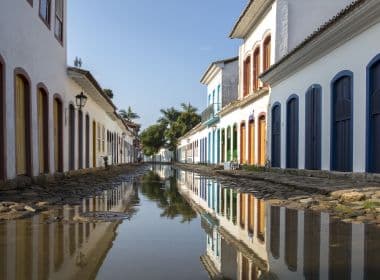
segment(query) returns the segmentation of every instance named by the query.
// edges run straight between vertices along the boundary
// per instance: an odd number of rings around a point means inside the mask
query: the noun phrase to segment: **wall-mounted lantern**
[[[87,96],[82,92],[80,94],[76,95],[76,105],[80,111],[86,104],[87,100]]]

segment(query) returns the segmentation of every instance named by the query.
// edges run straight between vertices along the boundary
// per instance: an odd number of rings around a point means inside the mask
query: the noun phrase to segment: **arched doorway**
[[[245,122],[242,122],[240,128],[240,163],[242,164],[246,164],[246,128]]]
[[[258,124],[258,165],[263,166],[265,165],[266,159],[266,119],[265,115],[262,115],[259,117]]]
[[[75,108],[73,104],[70,104],[69,107],[69,170],[74,170],[75,168]]]
[[[317,170],[321,169],[321,104],[322,100],[321,95],[321,86],[314,85],[308,90],[306,94],[305,123],[305,168],[311,170]]]
[[[233,148],[232,147],[233,156],[232,160],[236,161],[238,158],[238,152],[237,137],[238,133],[237,129],[237,124],[234,124],[233,127],[233,134],[232,138]]]
[[[274,167],[281,167],[281,109],[280,104],[275,104],[272,109],[272,124],[271,145],[271,166]]]
[[[83,152],[84,154],[83,145],[83,132],[84,134],[83,127],[83,113],[80,109],[78,112],[78,167],[79,169],[83,169]]]
[[[380,173],[380,110],[380,54],[369,64],[367,73],[369,82],[368,85],[367,101],[368,105],[368,129],[369,127],[367,150],[367,171],[374,173]]]
[[[48,136],[49,122],[48,118],[49,114],[48,105],[48,93],[43,87],[39,87],[37,91],[37,95],[38,127],[38,135],[39,157],[39,173],[41,174],[49,172],[49,143]]]
[[[89,168],[90,166],[90,118],[88,114],[86,116],[86,140],[85,138],[86,148],[85,158],[86,164],[86,168]]]
[[[288,99],[287,105],[287,109],[286,132],[286,168],[298,168],[298,150],[299,144],[298,146],[299,130],[299,113],[298,96],[293,96]]]
[[[231,129],[230,125],[227,129],[227,161],[231,161],[232,157],[231,144],[231,137],[232,137],[231,133]]]
[[[225,150],[226,146],[224,145],[226,145],[225,140],[225,129],[222,129],[221,136],[221,162],[225,162]]]
[[[58,172],[63,172],[63,117],[63,108],[61,100],[57,97],[55,97],[53,103],[53,108],[54,136],[54,155],[55,171]]]
[[[249,121],[248,130],[248,163],[252,165],[255,164],[255,124],[254,119],[252,119]]]
[[[96,143],[96,136],[97,130],[96,123],[97,122],[93,121],[92,128],[92,152],[93,158],[92,156],[93,165],[94,169],[97,165],[96,160],[97,159],[96,148],[97,150]],[[112,153],[112,157],[113,159],[113,155]]]
[[[15,81],[15,127],[16,139],[15,143],[16,159],[16,175],[31,175],[31,142],[30,119],[31,121],[30,112],[30,85],[25,75],[21,74],[16,74]]]
[[[5,130],[5,69],[3,61],[1,55],[0,57],[0,161],[2,162],[0,165],[0,180],[1,180],[5,179],[6,175],[6,169],[5,150],[5,140],[6,135]]]
[[[347,172],[352,172],[353,152],[353,137],[352,106],[353,108],[352,99],[352,92],[353,84],[352,73],[346,71],[337,75],[337,76],[332,83],[332,124],[332,143],[331,147],[332,156],[331,169],[336,171]]]

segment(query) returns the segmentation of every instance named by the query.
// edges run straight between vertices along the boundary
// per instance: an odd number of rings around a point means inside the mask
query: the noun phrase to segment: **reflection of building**
[[[103,195],[99,197],[84,199],[82,206],[77,206],[73,208],[66,206],[48,216],[41,214],[30,219],[10,221],[0,225],[0,279],[86,279],[91,275],[95,276],[116,235],[115,231],[120,222],[84,223],[60,222],[54,222],[54,217],[61,217],[65,220],[72,220],[74,216],[84,212],[107,211],[127,212],[132,207],[131,200],[137,194],[132,183],[123,183],[120,187],[112,190],[105,191]]]
[[[378,253],[380,249],[380,228],[373,225],[351,224],[332,220],[328,214],[302,211],[273,206],[262,200],[255,198],[253,194],[244,193],[225,187],[213,180],[196,175],[190,172],[180,171],[178,175],[178,186],[182,195],[188,199],[197,211],[202,214],[202,225],[207,235],[207,251],[201,258],[202,263],[213,279],[223,276],[229,279],[257,279],[275,275],[281,279],[377,279],[380,272],[380,257]]]
[[[152,165],[150,169],[160,176],[160,178],[164,180],[168,179],[173,175],[173,171],[170,165],[164,165],[159,164],[155,165]]]

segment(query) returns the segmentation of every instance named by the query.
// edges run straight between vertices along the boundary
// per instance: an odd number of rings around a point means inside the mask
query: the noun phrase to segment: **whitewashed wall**
[[[353,130],[353,172],[365,172],[366,162],[366,68],[369,63],[380,51],[378,39],[380,35],[380,24],[377,24],[318,60],[307,66],[278,84],[272,87],[272,91],[270,100],[270,104],[274,104],[277,101],[281,103],[281,167],[285,169],[286,161],[285,137],[286,111],[286,100],[291,95],[296,93],[299,97],[299,168],[304,170],[305,164],[305,94],[308,88],[313,84],[319,84],[322,88],[322,170],[330,170],[330,138],[331,116],[331,82],[336,74],[344,70],[349,70],[353,72]],[[270,143],[271,132],[270,134],[271,127],[268,127],[268,138]],[[269,148],[269,158],[271,152]],[[365,47],[362,46],[365,41]]]

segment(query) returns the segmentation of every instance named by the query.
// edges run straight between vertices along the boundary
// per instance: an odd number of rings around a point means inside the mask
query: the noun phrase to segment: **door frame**
[[[372,172],[372,158],[373,154],[372,145],[372,140],[371,142],[373,132],[371,118],[371,108],[370,110],[371,102],[371,98],[370,100],[372,88],[371,87],[371,79],[370,77],[372,68],[375,64],[380,63],[380,54],[377,54],[368,64],[366,68],[366,172]]]
[[[273,154],[274,148],[273,133],[274,125],[274,121],[273,114],[274,110],[278,107],[279,111],[279,119],[280,123],[279,132],[279,156],[278,154],[279,161],[278,166],[274,166],[277,168],[281,168],[282,164],[282,123],[281,125],[282,119],[282,112],[281,103],[279,102],[275,102],[271,108],[271,167],[273,167],[273,163],[274,153]]]
[[[2,111],[1,110],[0,119],[0,131],[1,135],[0,138],[0,159],[3,163],[3,164],[0,168],[0,180],[2,180],[6,179],[7,170],[7,166],[6,143],[7,143],[6,138],[6,105],[5,107],[6,101],[6,66],[5,62],[3,58],[0,53],[0,107]]]
[[[335,140],[334,125],[334,98],[335,92],[334,87],[336,82],[340,79],[347,76],[350,78],[351,101],[351,116],[350,133],[351,141],[352,141],[350,149],[350,154],[351,158],[350,161],[351,168],[350,166],[351,171],[344,171],[347,172],[353,172],[353,130],[354,112],[353,108],[354,100],[354,76],[352,71],[348,70],[343,70],[337,74],[332,80],[330,84],[331,91],[330,102],[330,159],[330,171],[337,171],[334,169],[335,161],[334,163],[335,155],[334,144]]]
[[[293,168],[298,169],[299,167],[299,136],[300,132],[299,127],[299,99],[298,95],[294,94],[293,94],[288,97],[286,104],[286,142],[285,146],[286,150],[286,168]],[[295,124],[297,127],[297,139],[293,139],[293,140],[297,140],[296,163],[297,167],[289,167],[289,148],[288,144],[290,135],[289,126],[290,125],[289,118],[289,105],[292,100],[296,100],[297,109],[296,107],[297,112],[297,116],[298,116]]]
[[[58,140],[59,144],[58,151],[58,166],[55,166],[55,172],[63,172],[64,168],[64,161],[63,156],[64,158],[63,147],[64,124],[63,117],[63,102],[61,96],[58,94],[54,94],[53,99],[53,119],[54,119],[54,102],[58,102],[59,107],[58,116],[58,122],[59,127],[58,128]],[[53,126],[53,130],[55,125],[55,124],[54,120],[53,120],[54,125]],[[55,157],[54,159],[54,164],[55,162]],[[55,144],[55,139],[54,142]],[[54,152],[55,154],[55,149]]]
[[[26,84],[26,89],[25,106],[26,111],[25,115],[27,119],[25,120],[26,126],[26,176],[32,176],[33,172],[33,162],[32,145],[33,133],[31,128],[32,126],[31,108],[32,110],[31,101],[31,80],[29,76],[26,71],[22,68],[19,67],[14,70],[14,101],[16,96],[16,80],[18,76],[22,78]],[[15,160],[14,164],[16,177],[17,175],[17,161],[15,156]],[[14,102],[14,109],[14,113],[17,109],[16,106],[16,102]],[[15,144],[16,142],[16,128],[14,132],[15,138]],[[16,127],[16,116],[14,119],[15,129]],[[16,148],[15,151],[16,154]]]
[[[307,90],[305,94],[305,169],[309,170],[313,170],[307,168],[308,163],[307,158],[308,160],[308,155],[306,150],[308,145],[306,135],[307,135],[306,131],[307,131],[306,127],[307,123],[306,121],[307,111],[307,101],[308,95],[311,91],[315,89],[319,90],[320,113],[319,114],[320,129],[319,134],[319,142],[320,148],[319,155],[317,155],[319,158],[319,166],[315,170],[321,170],[322,164],[322,89],[321,85],[317,84],[312,84]]]
[[[44,96],[44,102],[43,106],[44,120],[43,119],[44,133],[43,138],[45,150],[44,151],[44,172],[49,174],[50,170],[50,146],[49,135],[50,131],[49,126],[49,96],[50,96],[49,92],[47,88],[44,83],[39,83],[37,86],[37,113],[38,116],[38,94],[40,94],[40,91]]]
[[[267,130],[267,117],[265,112],[263,112],[259,114],[257,118],[257,123],[258,133],[257,131],[258,136],[258,140],[257,158],[257,165],[261,166],[266,166],[265,165],[265,158],[267,153],[266,146],[266,138],[267,134],[266,131],[263,135],[262,134],[260,128],[261,128],[260,124],[262,119],[264,119],[265,125],[264,124],[265,131]],[[260,158],[262,155],[262,150],[263,150],[265,155],[264,158],[264,163],[261,165],[260,162]],[[261,147],[261,141],[263,136],[264,138],[264,145],[265,146]]]

